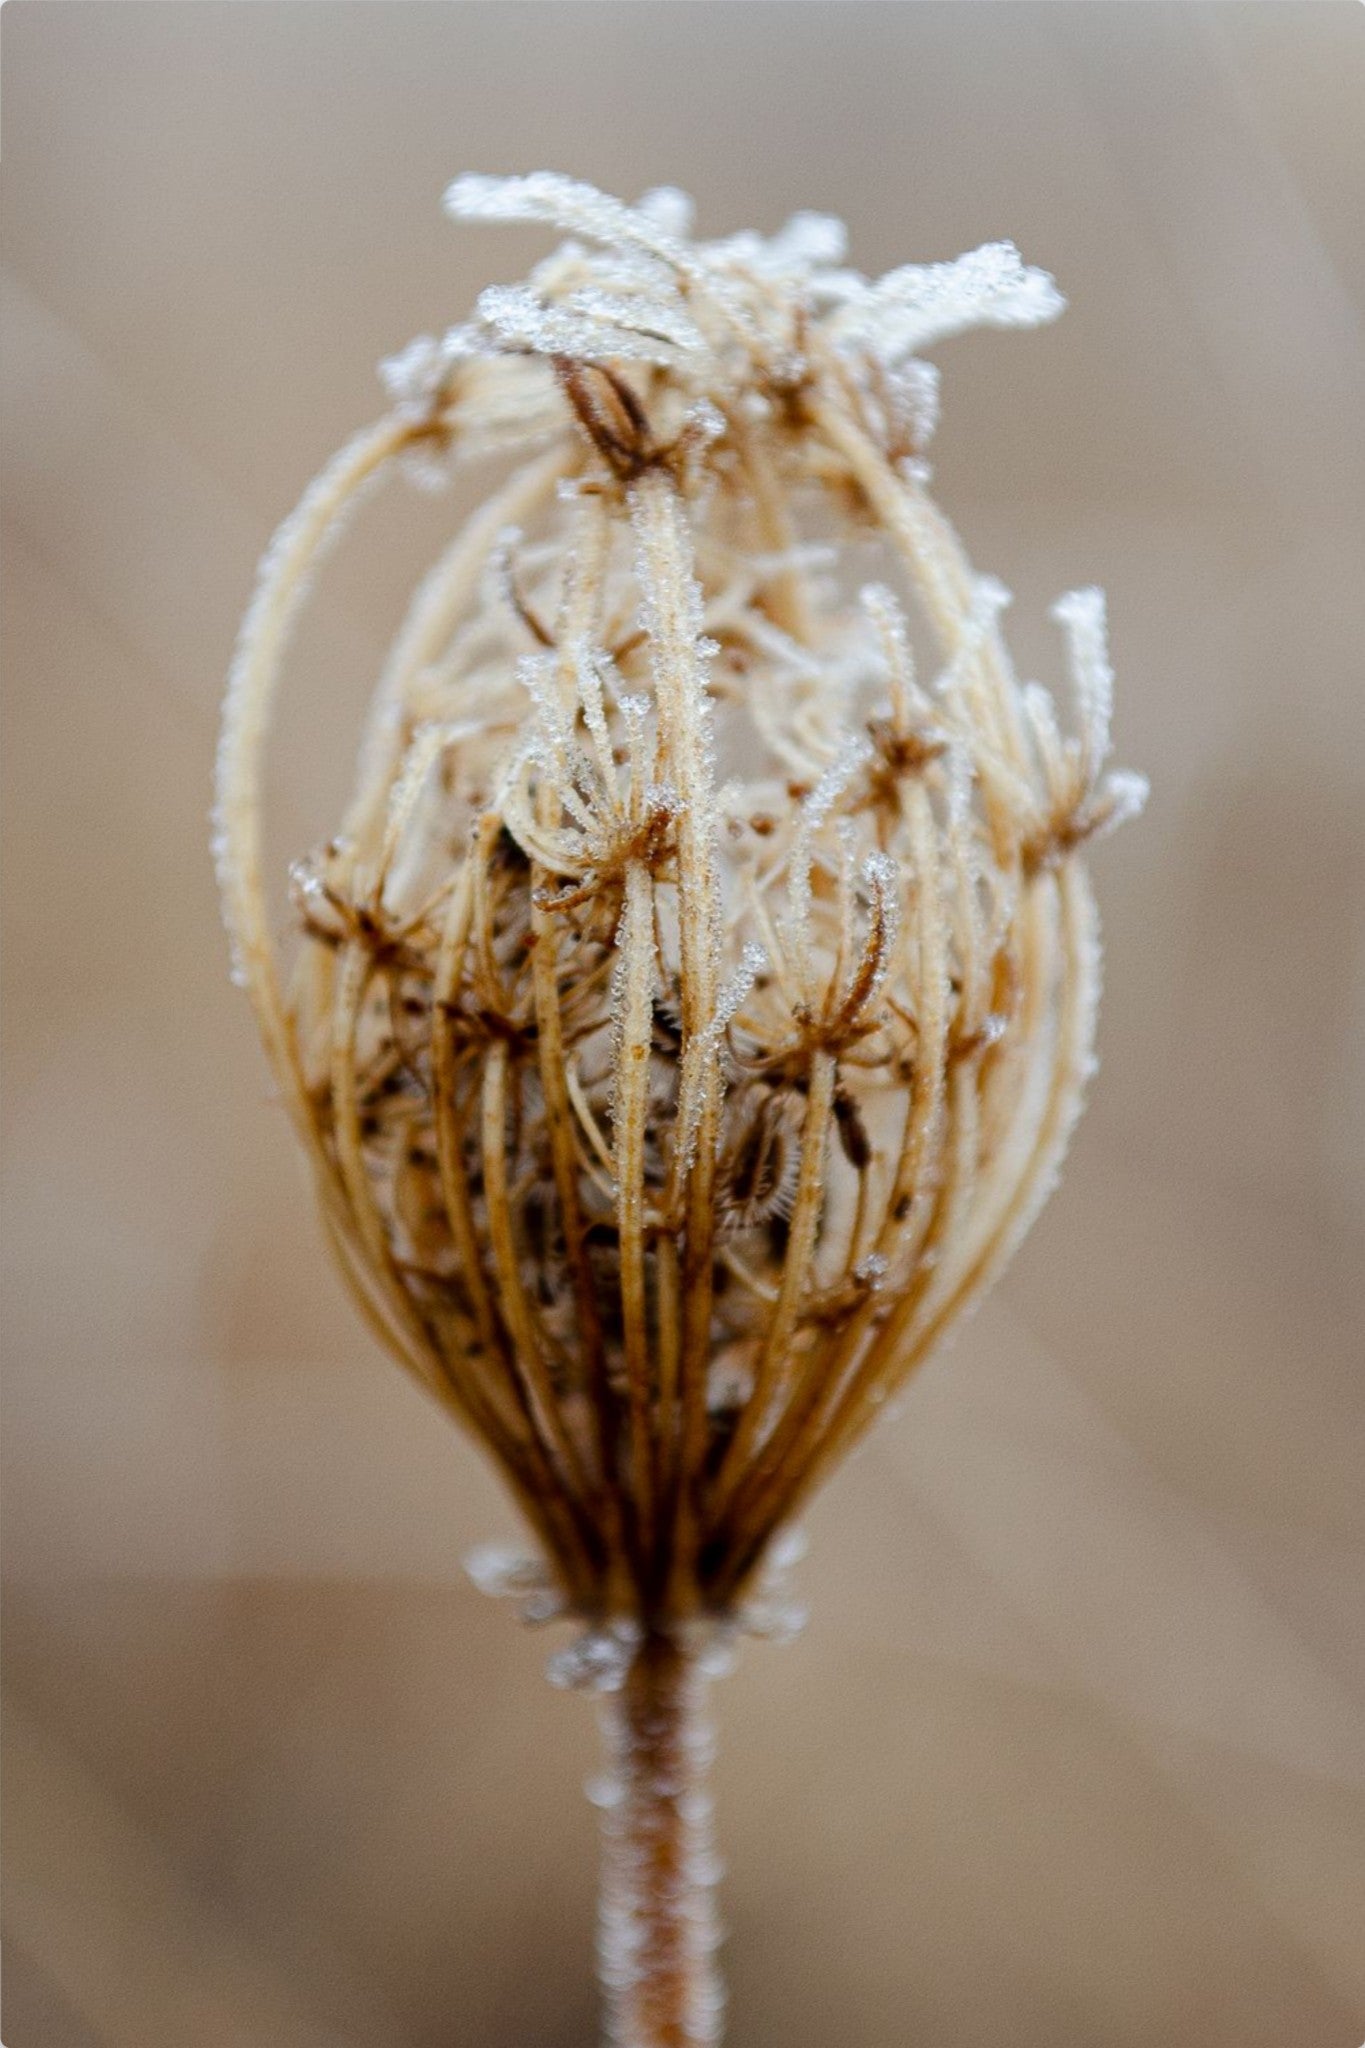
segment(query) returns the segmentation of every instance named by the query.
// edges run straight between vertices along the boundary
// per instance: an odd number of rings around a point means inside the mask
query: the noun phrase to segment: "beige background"
[[[1005,1286],[811,1516],[810,1630],[794,1649],[751,1648],[717,1695],[736,2048],[1356,2048],[1365,2034],[1365,1692],[1361,1247],[1365,1229],[1365,722],[1362,647],[1365,8],[1308,6],[12,5],[4,11],[7,746],[5,750],[8,2048],[584,2048],[593,2040],[591,1710],[541,1682],[544,1647],[462,1583],[462,1550],[512,1522],[479,1461],[374,1352],[332,1285],[244,1007],[228,986],[204,841],[216,698],[256,553],[313,468],[376,405],[373,360],[533,261],[543,237],[452,228],[437,201],[456,170],[564,167],[628,193],[667,179],[697,192],[704,231],[774,225],[798,204],[841,211],[869,271],[1010,233],[1072,296],[1058,330],[947,344],[938,485],[980,563],[1012,584],[1020,660],[1055,675],[1047,602],[1087,579],[1111,591],[1122,760],[1153,775],[1150,813],[1097,858],[1110,944],[1102,1071],[1064,1186]],[[394,501],[330,576],[283,741],[294,787],[278,806],[280,859],[324,829],[342,781],[353,711],[402,596],[454,508]]]

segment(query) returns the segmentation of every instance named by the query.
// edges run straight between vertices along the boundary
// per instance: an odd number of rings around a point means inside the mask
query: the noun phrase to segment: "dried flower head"
[[[1026,326],[1053,319],[1062,299],[1007,243],[870,281],[845,267],[841,224],[801,214],[776,236],[693,243],[684,196],[659,190],[633,208],[564,177],[457,180],[446,203],[460,220],[544,222],[572,236],[520,286],[485,291],[470,322],[382,366],[393,409],[323,471],[268,553],[232,674],[219,767],[219,870],[236,953],[346,1277],[384,1343],[490,1449],[540,1540],[532,1610],[576,1612],[598,1629],[579,1655],[598,1677],[639,1627],[741,1615],[772,1539],[934,1344],[998,1275],[1053,1183],[1090,1063],[1099,954],[1081,849],[1141,804],[1140,779],[1107,773],[1111,680],[1098,590],[1060,600],[1074,701],[1063,718],[1042,688],[1017,682],[999,627],[1007,593],[975,572],[924,488],[937,378],[918,350],[972,325]],[[350,810],[337,837],[293,872],[300,947],[286,980],[269,945],[259,843],[260,750],[286,645],[312,569],[364,487],[395,462],[426,483],[494,449],[512,472],[422,583],[378,685]]]
[[[971,325],[1032,326],[1061,310],[1055,286],[1006,243],[871,282],[846,268],[840,223],[803,213],[776,236],[692,243],[684,196],[657,190],[632,208],[563,177],[461,178],[447,198],[457,218],[547,223],[572,237],[518,286],[485,291],[471,321],[381,367],[393,408],[324,470],[268,551],[232,674],[219,763],[217,856],[235,957],[302,1144],[339,1266],[383,1343],[485,1444],[539,1539],[533,1559],[486,1551],[470,1562],[478,1584],[518,1597],[529,1619],[576,1615],[585,1626],[550,1675],[616,1696],[604,1806],[603,1970],[612,2039],[637,2046],[715,2042],[721,2026],[698,1684],[735,1627],[781,1636],[798,1620],[779,1584],[794,1513],[936,1342],[997,1277],[1054,1181],[1090,1067],[1099,960],[1083,847],[1142,804],[1140,779],[1107,772],[1111,685],[1099,591],[1059,602],[1074,699],[1067,715],[1014,674],[999,625],[1008,594],[976,573],[925,489],[938,383],[918,351]],[[511,472],[422,582],[380,678],[349,811],[336,838],[295,867],[296,956],[283,976],[270,943],[260,848],[261,751],[287,645],[314,567],[360,495],[388,467],[438,486],[462,458],[494,452]]]

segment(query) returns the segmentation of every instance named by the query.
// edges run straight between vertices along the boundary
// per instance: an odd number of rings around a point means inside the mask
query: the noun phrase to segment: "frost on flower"
[[[524,282],[490,286],[442,337],[422,336],[380,366],[390,412],[326,471],[268,555],[235,665],[220,764],[216,847],[236,958],[317,1179],[340,1266],[377,1331],[424,1386],[487,1445],[531,1526],[534,1552],[477,1554],[471,1574],[539,1620],[572,1613],[584,1629],[554,1664],[560,1683],[624,1684],[644,1621],[783,1632],[793,1617],[762,1578],[770,1548],[801,1503],[1004,1264],[1054,1177],[1090,1066],[1097,956],[1084,850],[1141,805],[1145,784],[1109,767],[1113,687],[1102,593],[1079,589],[1055,605],[1069,679],[1061,699],[1015,676],[1003,631],[1008,592],[975,569],[923,486],[941,373],[923,354],[972,326],[1034,328],[1062,310],[1057,286],[1006,242],[870,279],[853,268],[843,224],[807,210],[776,231],[695,240],[687,196],[660,186],[632,205],[557,174],[457,178],[445,198],[451,217],[551,231]],[[357,500],[390,465],[438,472],[472,457],[502,462],[483,503],[421,582],[384,672],[347,814],[293,876],[299,959],[282,978],[271,954],[259,831],[260,748],[293,623],[314,569]]]
[[[847,230],[832,216],[800,211],[771,238],[747,231],[710,243],[689,242],[690,202],[665,187],[631,207],[576,181],[546,173],[505,179],[465,176],[450,186],[445,204],[457,220],[539,223],[580,238],[536,272],[536,289],[497,286],[482,295],[479,312],[495,342],[541,355],[672,363],[691,357],[698,376],[744,378],[744,360],[760,354],[789,377],[804,375],[804,340],[793,324],[825,344],[864,388],[870,406],[917,447],[928,445],[938,415],[938,372],[916,352],[975,326],[1031,327],[1056,318],[1065,304],[1048,274],[1025,264],[1011,242],[991,243],[952,262],[902,267],[875,281],[846,268]]]
[[[420,424],[443,399],[454,365],[475,353],[475,346],[467,329],[451,329],[440,339],[420,335],[394,356],[381,361],[378,374],[399,415]]]
[[[602,1696],[609,1737],[601,1946],[609,2041],[717,2042],[721,2019],[702,1691],[745,1633],[783,1641],[804,1619],[785,1582],[793,1517],[1007,1263],[1054,1183],[1092,1066],[1099,955],[1086,849],[1142,805],[1145,783],[1108,767],[1114,694],[1102,593],[1084,588],[1056,603],[1069,684],[1061,697],[1016,676],[1003,630],[1010,594],[976,570],[925,487],[941,374],[922,354],[971,326],[1034,328],[1062,310],[1056,286],[1006,242],[871,280],[852,268],[842,223],[803,211],[776,232],[696,241],[686,195],[660,186],[632,205],[561,175],[458,178],[445,200],[455,220],[528,223],[556,241],[519,284],[490,286],[443,338],[421,337],[380,366],[389,411],[328,464],[267,552],[231,672],[219,757],[214,847],[233,953],[320,1198],[330,1249],[369,1326],[425,1391],[482,1443],[522,1513],[531,1547],[484,1546],[467,1563],[474,1585],[572,1633],[548,1661],[553,1682]],[[337,831],[290,870],[293,959],[277,963],[262,832],[263,748],[292,633],[314,574],[358,503],[392,467],[430,484],[477,459],[485,496],[421,579],[384,666]]]

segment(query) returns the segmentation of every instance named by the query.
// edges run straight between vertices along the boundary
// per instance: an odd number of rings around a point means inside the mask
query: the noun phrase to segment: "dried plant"
[[[232,673],[219,766],[219,869],[238,968],[303,1147],[338,1264],[376,1334],[496,1461],[538,1541],[534,1558],[481,1554],[477,1581],[582,1627],[550,1673],[607,1693],[614,1766],[606,1788],[602,1955],[611,2040],[633,2046],[714,2042],[721,2032],[699,1689],[733,1632],[781,1633],[792,1619],[774,1579],[792,1517],[934,1345],[1001,1272],[1054,1181],[1091,1062],[1099,951],[1081,848],[1141,805],[1140,779],[1106,772],[1111,681],[1099,591],[1059,602],[1074,695],[1070,737],[1042,688],[1017,682],[999,627],[1007,593],[975,573],[925,487],[937,378],[916,351],[970,326],[1048,322],[1063,301],[1008,243],[871,282],[846,268],[840,223],[800,214],[777,237],[692,243],[683,195],[658,190],[632,208],[559,176],[458,180],[446,202],[458,219],[546,223],[572,236],[520,286],[485,291],[472,320],[382,366],[393,409],[325,469],[269,550]],[[287,979],[275,966],[262,878],[260,752],[286,646],[313,568],[362,491],[389,466],[438,483],[453,461],[494,453],[514,467],[420,586],[380,680],[343,829],[292,874],[300,944]],[[920,681],[911,642],[935,641],[932,680]]]

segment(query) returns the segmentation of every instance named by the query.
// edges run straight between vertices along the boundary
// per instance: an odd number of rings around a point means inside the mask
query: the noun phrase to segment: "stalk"
[[[599,1954],[609,2048],[712,2048],[720,2039],[724,1994],[714,1957],[720,1937],[714,1896],[718,1869],[713,1850],[711,1797],[707,1785],[711,1733],[702,1715],[705,1681],[694,1656],[669,1637],[655,1632],[640,1641],[620,1690],[605,1697],[603,1717],[609,1768],[600,1792],[602,1847]]]

